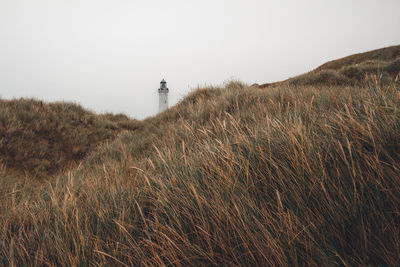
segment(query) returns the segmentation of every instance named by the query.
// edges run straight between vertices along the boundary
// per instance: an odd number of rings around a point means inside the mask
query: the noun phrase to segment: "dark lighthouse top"
[[[168,93],[169,91],[169,89],[167,87],[167,82],[163,79],[160,83],[160,88],[158,90],[159,93]]]

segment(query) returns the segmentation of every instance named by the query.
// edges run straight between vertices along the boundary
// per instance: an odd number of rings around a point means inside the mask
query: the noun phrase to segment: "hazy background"
[[[77,102],[96,112],[122,112],[132,117],[141,119],[156,113],[158,109],[157,89],[162,78],[167,80],[170,91],[170,104],[174,104],[193,88],[206,85],[219,85],[232,78],[251,84],[277,81],[306,72],[327,61],[359,52],[400,44],[400,0],[333,0],[329,1],[315,0],[292,1],[230,0],[163,0],[0,0],[0,94],[2,98],[33,97],[50,101],[60,100]]]

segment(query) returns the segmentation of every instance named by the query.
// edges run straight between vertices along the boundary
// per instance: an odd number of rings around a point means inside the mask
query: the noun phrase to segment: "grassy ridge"
[[[393,46],[362,53],[352,55],[339,59],[327,62],[316,69],[316,71],[324,70],[329,69],[338,70],[352,65],[356,65],[374,62],[390,62],[400,57],[400,45],[396,46]]]
[[[264,88],[274,86],[280,86],[284,84],[294,86],[314,85],[315,86],[328,85],[335,86],[363,86],[364,80],[370,80],[371,77],[378,76],[381,83],[389,84],[395,82],[400,84],[399,74],[400,72],[400,46],[394,46],[375,50],[369,52],[352,55],[341,59],[331,61],[324,64],[309,73],[297,76],[281,82],[261,84],[257,87]]]
[[[69,169],[84,158],[88,153],[107,140],[114,138],[123,130],[132,130],[137,128],[139,123],[129,119],[124,115],[96,115],[84,109],[79,105],[70,103],[46,103],[32,99],[0,100],[0,159],[9,172],[30,177],[46,177]]]
[[[293,86],[289,84],[263,89],[232,82],[221,88],[206,88],[195,91],[174,107],[155,117],[143,121],[135,131],[127,131],[88,155],[78,168],[59,177],[52,183],[33,188],[29,183],[17,183],[2,194],[0,210],[0,262],[5,265],[141,265],[145,266],[164,265],[190,266],[207,265],[269,265],[273,266],[382,265],[398,266],[400,261],[400,88],[396,82],[382,82],[379,75],[358,86]]]

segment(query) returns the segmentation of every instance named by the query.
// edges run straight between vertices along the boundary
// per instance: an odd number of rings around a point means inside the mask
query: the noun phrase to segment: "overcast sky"
[[[125,113],[133,118],[141,119],[155,114],[158,109],[158,96],[157,89],[162,78],[167,80],[170,91],[170,104],[174,104],[192,89],[207,85],[220,85],[230,79],[238,79],[248,84],[271,82],[288,78],[308,71],[327,61],[359,52],[400,44],[400,0],[394,0],[244,0],[52,0],[0,0],[0,94],[2,98],[33,97],[50,101],[74,101],[95,112]]]

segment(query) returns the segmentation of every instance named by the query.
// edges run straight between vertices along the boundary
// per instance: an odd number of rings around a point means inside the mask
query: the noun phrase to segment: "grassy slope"
[[[129,119],[124,115],[96,115],[84,109],[79,105],[70,103],[56,103],[50,104],[32,99],[0,100],[0,162],[7,167],[7,172],[37,178],[46,177],[67,170],[83,159],[86,155],[100,144],[115,137],[123,130],[132,130],[137,128],[139,123]]]
[[[365,79],[372,76],[377,75],[381,83],[390,83],[396,80],[396,82],[400,83],[398,76],[400,69],[400,45],[374,50],[369,52],[352,55],[341,59],[331,61],[324,64],[312,71],[308,73],[291,78],[282,82],[270,83],[259,85],[260,88],[264,88],[274,86],[279,86],[284,84],[293,86],[308,85],[330,85],[349,86],[362,85]]]
[[[160,265],[164,264],[187,265],[357,265],[377,264],[398,265],[400,261],[400,174],[400,89],[396,83],[384,84],[376,77],[361,86],[292,86],[288,84],[264,90],[233,82],[222,88],[207,88],[195,91],[176,106],[164,113],[144,121],[136,131],[124,133],[114,141],[103,145],[98,151],[89,155],[76,170],[57,178],[55,182],[37,189],[26,183],[16,184],[10,192],[4,192],[1,203],[0,260],[5,264],[71,265],[76,264]]]

